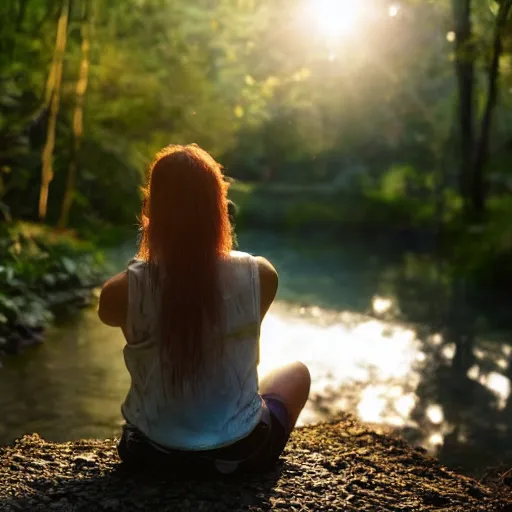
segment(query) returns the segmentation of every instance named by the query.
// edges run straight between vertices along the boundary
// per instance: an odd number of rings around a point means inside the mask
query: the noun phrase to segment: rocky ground
[[[13,446],[0,448],[0,511],[89,511],[144,510],[159,511],[244,510],[251,511],[280,509],[295,511],[315,510],[336,511],[428,511],[501,512],[512,511],[512,496],[507,475],[490,474],[485,484],[449,471],[419,449],[413,449],[402,440],[371,431],[347,415],[332,423],[302,428],[295,431],[284,454],[282,464],[271,474],[205,481],[171,478],[146,471],[135,475],[119,465],[115,440],[86,440],[60,444],[45,442],[36,435],[24,437]]]

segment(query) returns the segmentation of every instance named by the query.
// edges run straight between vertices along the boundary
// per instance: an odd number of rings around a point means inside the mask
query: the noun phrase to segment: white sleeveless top
[[[131,386],[122,408],[124,419],[138,428],[151,440],[166,447],[190,450],[212,449],[230,444],[248,435],[259,422],[262,411],[262,402],[258,392],[257,366],[259,362],[260,306],[259,272],[255,258],[249,254],[233,251],[227,259],[219,262],[221,287],[226,321],[223,336],[225,350],[219,365],[199,383],[198,389],[194,393],[186,389],[182,395],[164,392],[159,353],[158,324],[158,294],[153,291],[146,272],[147,266],[144,261],[133,259],[128,266],[129,300],[126,331],[127,344],[124,349],[125,362],[131,377]]]

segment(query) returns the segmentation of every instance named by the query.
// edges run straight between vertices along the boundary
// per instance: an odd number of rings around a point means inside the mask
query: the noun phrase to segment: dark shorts
[[[158,445],[150,440],[139,430],[135,426],[128,424],[124,425],[121,439],[118,446],[119,455],[122,461],[133,468],[145,470],[149,468],[162,469],[183,474],[213,473],[222,474],[270,470],[275,466],[288,440],[290,433],[290,428],[286,406],[277,395],[262,395],[266,409],[260,422],[248,436],[230,445],[212,450],[192,451],[171,449]]]

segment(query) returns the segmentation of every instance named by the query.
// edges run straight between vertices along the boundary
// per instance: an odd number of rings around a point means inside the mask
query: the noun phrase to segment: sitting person
[[[277,271],[266,259],[233,250],[228,210],[227,189],[229,185],[223,178],[221,167],[211,156],[196,145],[167,147],[159,153],[151,167],[141,218],[141,237],[137,257],[129,263],[127,270],[110,279],[101,290],[98,316],[107,325],[121,328],[126,339],[124,358],[131,377],[131,386],[122,408],[125,423],[118,449],[122,461],[140,468],[160,467],[211,471],[224,474],[267,469],[275,465],[308,398],[310,379],[309,371],[302,363],[294,363],[273,372],[259,383],[258,376],[260,325],[275,297],[278,284]]]

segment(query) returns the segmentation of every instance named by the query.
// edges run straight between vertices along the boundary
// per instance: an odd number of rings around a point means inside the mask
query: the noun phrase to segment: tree
[[[455,67],[458,89],[458,109],[460,136],[460,161],[459,180],[460,192],[464,202],[464,207],[467,213],[470,207],[468,201],[472,189],[471,178],[472,157],[474,138],[474,55],[472,27],[471,20],[471,0],[452,0],[455,34]]]
[[[90,0],[82,0],[82,7],[81,34],[81,50],[82,56],[79,74],[76,84],[76,100],[73,118],[73,125],[71,151],[67,178],[58,226],[61,229],[65,228],[68,222],[70,208],[72,204],[75,191],[76,181],[76,176],[78,169],[80,155],[80,151],[83,137],[83,109],[85,94],[87,89],[89,70],[90,34],[90,27],[91,23],[90,18]]]
[[[489,66],[488,77],[488,85],[486,105],[481,123],[480,137],[476,146],[476,153],[473,165],[473,173],[471,197],[473,205],[474,212],[477,218],[481,218],[485,210],[485,203],[487,195],[487,186],[484,173],[486,164],[489,156],[489,144],[493,117],[497,103],[498,91],[498,82],[500,71],[500,61],[503,51],[503,37],[508,18],[512,8],[512,0],[501,0],[496,18],[491,62]]]
[[[493,115],[497,102],[500,61],[503,50],[502,36],[512,7],[511,0],[501,0],[495,22],[491,62],[488,68],[488,85],[485,111],[481,120],[479,134],[474,133],[477,122],[475,111],[475,93],[476,89],[475,70],[476,55],[475,44],[475,37],[472,26],[472,0],[452,0],[456,41],[455,66],[458,85],[458,104],[460,139],[460,169],[459,174],[461,195],[463,199],[466,219],[479,221],[483,219],[487,194],[486,182],[484,173],[489,153],[489,142]]]
[[[404,0],[390,12],[390,0],[370,1],[352,33],[329,38],[312,24],[313,15],[298,21],[298,2],[290,0],[199,0],[192,4],[184,0],[124,0],[120,2],[95,2],[94,38],[90,35],[91,0],[87,25],[83,12],[85,0],[6,0],[0,3],[0,161],[3,202],[10,207],[13,217],[39,217],[60,226],[108,222],[130,223],[140,200],[137,191],[153,153],[168,143],[198,142],[228,166],[228,173],[244,179],[306,184],[329,181],[359,183],[366,190],[380,187],[393,167],[412,168],[424,186],[422,195],[433,209],[432,195],[440,205],[447,196],[453,197],[445,211],[455,211],[462,196],[468,212],[480,209],[486,198],[488,176],[492,171],[505,178],[512,134],[506,107],[512,96],[498,93],[512,87],[507,61],[510,49],[506,23],[510,23],[509,0],[494,4],[464,0]],[[457,91],[457,115],[454,129],[454,84]],[[456,38],[445,38],[455,21]],[[455,73],[451,60],[455,42]]]
[[[50,183],[53,179],[53,152],[55,147],[55,143],[57,119],[60,105],[62,75],[64,54],[66,46],[69,11],[69,0],[62,0],[60,16],[58,21],[54,55],[48,78],[45,95],[45,108],[47,104],[49,108],[49,116],[46,140],[42,155],[42,176],[39,203],[39,219],[44,220],[46,216],[49,188]]]

